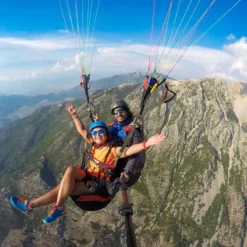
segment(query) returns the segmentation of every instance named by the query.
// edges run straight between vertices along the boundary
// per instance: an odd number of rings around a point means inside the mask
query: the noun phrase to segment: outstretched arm
[[[76,126],[77,130],[81,135],[87,142],[92,143],[92,142],[91,138],[88,138],[88,133],[84,125],[80,119],[79,118],[77,114],[77,110],[75,106],[74,108],[71,102],[68,102],[65,107],[67,111],[71,114],[72,117]]]
[[[161,143],[161,142],[165,140],[165,136],[162,134],[156,134],[148,139],[148,141],[137,144],[135,144],[125,149],[120,158],[122,158],[130,156],[148,148],[152,146],[152,145],[156,145]],[[118,153],[120,151],[121,147],[117,147],[116,149],[116,153]]]

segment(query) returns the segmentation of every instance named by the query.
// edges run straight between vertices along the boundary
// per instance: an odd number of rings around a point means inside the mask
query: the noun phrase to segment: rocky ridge
[[[226,84],[220,80],[210,79],[198,80],[170,81],[171,89],[177,92],[177,99],[166,105],[160,103],[161,93],[157,91],[151,98],[147,105],[144,119],[146,132],[151,135],[161,131],[168,137],[164,143],[149,150],[146,165],[140,180],[129,192],[134,205],[135,214],[134,219],[138,244],[145,247],[182,246],[227,246],[247,246],[246,231],[246,178],[247,112],[244,107],[247,103],[247,97],[242,83]],[[3,202],[0,206],[0,239],[2,246],[125,246],[124,221],[118,216],[117,209],[121,199],[120,195],[105,209],[95,213],[83,212],[70,201],[68,203],[69,214],[53,226],[42,225],[41,220],[47,209],[37,210],[33,220],[28,220],[10,208],[7,197],[12,194],[24,194],[30,197],[35,197],[52,187],[60,181],[62,173],[69,164],[80,164],[83,142],[76,132],[72,121],[61,105],[44,107],[32,115],[9,126],[0,132],[0,197]],[[100,91],[92,96],[99,114],[107,122],[111,120],[108,110],[114,98],[125,98],[135,113],[140,103],[141,87],[138,83],[127,86]],[[88,119],[84,103],[76,102],[80,116],[88,123]]]

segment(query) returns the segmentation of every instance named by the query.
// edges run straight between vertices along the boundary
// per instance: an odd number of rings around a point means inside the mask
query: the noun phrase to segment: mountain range
[[[52,93],[45,95],[28,96],[18,95],[8,95],[0,94],[0,128],[16,120],[27,116],[31,114],[36,110],[44,106],[64,102],[69,100],[84,99],[84,91],[80,87],[78,82],[78,85],[68,90],[62,91],[58,93]],[[117,75],[111,77],[94,80],[90,81],[90,93],[103,89],[108,88],[112,88],[121,84],[134,82],[138,83],[142,82],[145,77],[145,74],[141,72],[132,73]]]
[[[247,156],[247,98],[245,85],[241,83],[227,84],[220,80],[207,78],[200,80],[168,81],[171,89],[177,93],[176,99],[166,104],[161,103],[161,93],[158,89],[150,98],[144,113],[144,126],[147,137],[159,132],[166,134],[166,139],[163,144],[147,150],[147,160],[139,182],[129,190],[130,201],[134,203],[134,214],[133,219],[138,246],[149,247],[175,247],[179,246],[196,247],[242,247],[247,246],[246,228],[247,196],[246,178]],[[68,215],[52,225],[42,224],[42,218],[48,213],[48,208],[44,207],[35,210],[34,219],[28,219],[10,206],[8,198],[12,195],[34,198],[44,193],[59,183],[67,166],[72,164],[80,166],[84,144],[63,104],[54,104],[39,109],[29,116],[10,124],[0,131],[0,246],[92,246],[97,247],[126,246],[126,238],[124,228],[124,220],[118,213],[118,206],[122,203],[120,192],[107,208],[96,212],[83,212],[69,199],[67,205]],[[100,118],[108,122],[112,120],[109,109],[112,102],[118,98],[126,99],[134,113],[138,112],[142,91],[142,85],[133,83],[95,92],[92,97]],[[88,127],[89,119],[85,101],[74,101],[80,117]]]

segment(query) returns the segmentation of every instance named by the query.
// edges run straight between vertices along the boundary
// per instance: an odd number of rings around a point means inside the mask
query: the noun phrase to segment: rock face
[[[146,107],[144,118],[146,132],[149,136],[161,131],[167,138],[165,142],[148,150],[145,168],[139,182],[129,192],[131,200],[134,204],[134,222],[138,244],[145,247],[200,246],[227,246],[247,246],[246,227],[247,202],[246,198],[247,188],[246,181],[247,151],[247,100],[245,85],[238,83],[227,84],[219,80],[206,79],[202,80],[170,81],[171,89],[177,93],[176,100],[165,105],[160,103],[161,93],[157,92],[151,97]],[[80,165],[83,143],[75,128],[71,119],[62,106],[49,106],[37,111],[29,117],[12,124],[0,132],[0,236],[0,242],[2,246],[126,246],[124,228],[124,221],[116,212],[121,200],[120,193],[107,208],[97,212],[83,212],[69,200],[67,205],[68,215],[52,226],[43,225],[41,220],[47,212],[47,207],[36,210],[34,219],[27,219],[9,206],[8,197],[13,194],[26,196],[32,198],[36,197],[58,184],[66,167],[72,164]],[[93,97],[96,108],[102,119],[109,122],[112,117],[109,112],[111,102],[117,98],[126,98],[134,112],[138,110],[141,92],[141,87],[138,83],[97,92]],[[88,125],[88,118],[85,103],[75,102],[78,106],[78,113]]]

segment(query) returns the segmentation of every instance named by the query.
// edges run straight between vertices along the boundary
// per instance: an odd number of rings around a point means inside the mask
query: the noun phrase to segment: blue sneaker
[[[10,197],[10,202],[12,206],[20,211],[26,215],[31,216],[33,215],[33,211],[32,209],[28,209],[27,207],[28,203],[28,200],[26,199],[20,198],[13,196]]]
[[[43,219],[43,222],[49,224],[54,222],[59,218],[62,216],[63,216],[68,212],[64,209],[66,208],[59,209],[56,205],[53,205],[51,210],[49,214]]]

